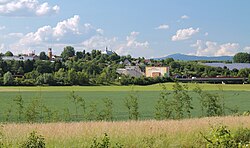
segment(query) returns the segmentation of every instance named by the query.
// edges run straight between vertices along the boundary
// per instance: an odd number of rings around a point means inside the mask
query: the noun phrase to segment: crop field
[[[242,117],[232,116],[226,117],[212,117],[208,118],[176,120],[157,121],[153,120],[143,121],[134,121],[100,122],[83,122],[65,123],[21,124],[6,124],[0,127],[0,133],[2,130],[3,137],[3,141],[10,144],[12,147],[16,147],[25,140],[27,139],[29,133],[33,131],[37,131],[37,133],[45,138],[46,147],[50,148],[61,147],[90,147],[93,143],[95,137],[98,142],[102,140],[105,132],[108,136],[111,144],[119,143],[121,145],[125,148],[146,147],[162,148],[165,147],[205,147],[204,140],[201,135],[204,134],[204,135],[208,134],[211,128],[223,125],[227,126],[232,132],[239,128],[250,128],[250,120],[249,116]]]
[[[87,109],[92,104],[96,104],[98,110],[102,109],[103,99],[108,98],[113,101],[113,112],[114,120],[128,120],[128,113],[127,109],[124,104],[124,99],[132,94],[136,94],[139,99],[139,119],[141,120],[154,119],[154,115],[155,105],[162,89],[158,83],[157,85],[145,86],[81,86],[61,87],[63,86],[57,87],[0,87],[0,122],[4,122],[6,117],[7,112],[10,117],[9,121],[16,121],[17,115],[16,107],[13,100],[16,96],[21,95],[24,100],[24,105],[30,103],[32,100],[37,99],[44,103],[50,109],[58,114],[59,118],[63,118],[62,112],[67,108],[71,114],[74,114],[74,105],[69,98],[70,91],[75,91],[76,94],[84,98],[86,102]],[[233,108],[238,108],[239,112],[241,113],[245,111],[250,110],[250,85],[222,85],[204,84],[200,84],[201,88],[205,91],[213,93],[217,93],[224,96],[225,100],[226,107]],[[191,113],[192,117],[199,117],[201,110],[199,104],[198,96],[191,90],[195,88],[196,84],[188,84],[190,92],[189,92],[193,99],[193,103],[194,109]],[[166,83],[167,88],[170,92],[172,89],[172,83]],[[79,108],[79,114],[84,111]],[[80,115],[78,121],[82,120]],[[229,111],[226,112],[229,114]]]

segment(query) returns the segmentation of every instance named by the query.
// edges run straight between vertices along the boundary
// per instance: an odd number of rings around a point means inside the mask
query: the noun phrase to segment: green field
[[[87,107],[91,104],[95,103],[98,107],[98,111],[102,109],[102,99],[107,98],[113,99],[114,107],[113,112],[114,120],[128,120],[128,115],[127,110],[124,104],[124,99],[133,93],[137,94],[139,98],[139,106],[140,118],[141,120],[154,118],[154,107],[158,98],[159,98],[161,90],[161,86],[157,84],[158,85],[144,86],[87,86],[45,87],[0,87],[0,121],[4,121],[6,117],[6,112],[11,108],[10,115],[11,121],[15,121],[17,117],[16,107],[13,100],[17,95],[21,95],[24,99],[25,104],[31,103],[32,99],[37,99],[41,100],[47,107],[57,112],[61,119],[63,117],[62,113],[65,108],[69,109],[71,114],[74,114],[74,105],[68,98],[71,91],[75,91],[77,95],[83,97],[86,101]],[[250,110],[250,85],[223,85],[201,84],[202,89],[213,93],[219,93],[224,95],[225,99],[226,106],[231,108],[238,107],[240,112]],[[200,117],[200,109],[197,95],[194,92],[190,91],[190,94],[193,98],[193,105],[195,109],[191,112],[193,117]],[[166,83],[167,87],[170,92],[172,89],[172,83]],[[195,86],[196,84],[188,84],[191,91]],[[81,113],[81,110],[78,111]]]

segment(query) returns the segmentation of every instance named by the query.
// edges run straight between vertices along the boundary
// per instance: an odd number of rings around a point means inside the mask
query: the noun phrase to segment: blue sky
[[[93,49],[103,50],[107,46],[121,55],[125,55],[129,54],[136,57],[161,57],[175,53],[210,56],[233,55],[238,52],[250,52],[250,8],[250,0],[244,0],[239,1],[233,0],[184,0],[128,0],[124,1],[110,0],[82,0],[76,1],[62,0],[58,1],[54,0],[0,0],[0,52],[12,51],[16,54],[21,53],[27,53],[35,50],[38,55],[42,51],[47,51],[47,47],[52,47],[55,54],[60,54],[64,47],[68,45],[74,46],[76,50],[85,50],[89,51]]]

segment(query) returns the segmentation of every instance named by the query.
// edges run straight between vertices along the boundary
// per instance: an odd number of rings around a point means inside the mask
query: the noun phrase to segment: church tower
[[[48,55],[50,61],[52,58],[52,48],[48,48]]]

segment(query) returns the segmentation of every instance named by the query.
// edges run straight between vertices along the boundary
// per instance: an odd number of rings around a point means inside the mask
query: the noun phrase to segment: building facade
[[[146,77],[169,77],[169,67],[146,67]]]

